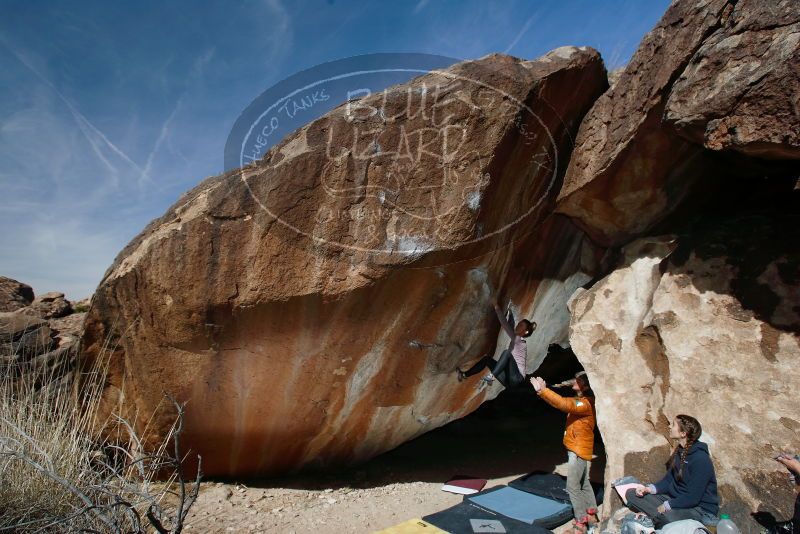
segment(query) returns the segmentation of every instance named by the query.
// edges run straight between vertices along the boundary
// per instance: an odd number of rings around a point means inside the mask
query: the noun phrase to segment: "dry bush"
[[[164,442],[155,450],[145,450],[144,442],[128,422],[114,415],[110,420],[99,420],[98,408],[105,378],[105,368],[101,364],[84,373],[65,373],[56,366],[31,366],[7,357],[0,366],[0,532],[88,532],[139,533],[156,531],[176,534],[182,531],[184,517],[196,498],[199,487],[200,471],[198,467],[197,479],[188,492],[180,471],[182,459],[179,443],[184,408],[170,399],[177,411],[175,424]],[[114,436],[99,441],[97,435]]]

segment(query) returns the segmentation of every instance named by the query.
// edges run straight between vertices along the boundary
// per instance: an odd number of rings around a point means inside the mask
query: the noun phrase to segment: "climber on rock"
[[[490,385],[496,377],[505,388],[512,388],[525,383],[527,349],[526,340],[537,327],[537,323],[524,319],[514,325],[513,315],[509,309],[508,317],[505,317],[496,299],[494,299],[492,304],[502,327],[511,339],[508,348],[502,352],[498,360],[494,360],[490,355],[486,355],[466,371],[456,368],[459,382],[488,368],[490,372],[481,378],[481,385]]]

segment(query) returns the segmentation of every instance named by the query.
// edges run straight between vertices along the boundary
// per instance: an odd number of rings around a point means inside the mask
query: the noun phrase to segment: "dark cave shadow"
[[[784,170],[778,174],[761,178],[726,175],[727,180],[721,183],[718,177],[693,193],[698,198],[679,209],[646,235],[653,236],[671,234],[677,237],[677,247],[661,265],[661,271],[678,278],[678,285],[692,285],[701,293],[713,293],[733,296],[742,308],[730,306],[727,313],[744,322],[755,318],[777,330],[800,336],[800,296],[795,289],[800,283],[800,191],[797,187],[800,165],[796,165],[788,171]],[[772,282],[759,278],[773,262],[776,266]],[[637,258],[629,257],[620,266],[628,266]],[[723,272],[724,267],[736,273],[730,277]],[[646,244],[639,255],[649,256]],[[617,260],[623,256],[616,251]]]
[[[732,308],[728,310],[735,318],[746,321],[753,317],[779,330],[800,335],[800,298],[795,289],[800,283],[800,209],[800,190],[790,195],[796,213],[777,207],[773,214],[759,209],[732,217],[708,221],[695,227],[693,234],[681,236],[678,246],[662,269],[675,277],[683,277],[701,293],[711,292],[733,296],[741,305],[741,310]],[[721,274],[720,257],[735,273],[732,277]],[[763,275],[772,263],[771,281]],[[792,307],[791,312],[779,311],[781,305]]]
[[[793,530],[791,520],[778,520],[772,513],[761,511],[759,512],[755,512],[750,514],[754,521],[764,528],[768,534],[792,534]]]

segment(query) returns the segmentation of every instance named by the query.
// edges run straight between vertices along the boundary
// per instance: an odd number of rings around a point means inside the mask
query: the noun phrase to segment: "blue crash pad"
[[[571,506],[568,504],[506,486],[499,487],[468,498],[468,500],[484,508],[531,525],[538,519],[559,515],[569,510],[571,515]]]

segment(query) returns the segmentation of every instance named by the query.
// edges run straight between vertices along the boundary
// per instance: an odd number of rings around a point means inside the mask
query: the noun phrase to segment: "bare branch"
[[[152,504],[148,510],[146,515],[152,526],[161,534],[170,534],[168,530],[164,528],[161,522],[155,515]]]

